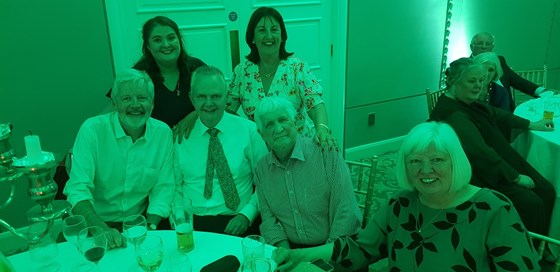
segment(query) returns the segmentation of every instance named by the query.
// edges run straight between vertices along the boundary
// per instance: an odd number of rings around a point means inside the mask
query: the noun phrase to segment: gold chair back
[[[428,107],[428,114],[431,114],[439,98],[446,90],[444,88],[443,90],[431,91],[428,87],[426,90],[427,103]]]
[[[539,254],[542,259],[544,254],[546,247],[547,249],[547,244],[553,244],[556,248],[560,247],[560,240],[554,239],[547,236],[546,236],[531,232],[528,232],[531,239],[540,241],[540,243],[538,249],[537,249]],[[560,270],[560,259],[557,258],[554,263],[554,267],[551,271],[555,272],[559,272]]]
[[[354,191],[358,200],[358,205],[363,211],[363,220],[362,227],[365,227],[368,221],[371,214],[371,207],[373,203],[373,191],[375,184],[375,177],[377,168],[378,158],[377,156],[371,156],[371,163],[345,160],[353,176],[357,173],[357,178],[354,185]]]
[[[538,85],[546,88],[547,82],[547,65],[543,65],[543,69],[528,70],[518,71],[516,73],[523,78]],[[534,98],[516,89],[513,89],[513,98],[516,106]]]

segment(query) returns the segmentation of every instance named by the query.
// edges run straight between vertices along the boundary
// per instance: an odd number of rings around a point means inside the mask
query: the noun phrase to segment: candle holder
[[[12,159],[15,155],[15,151],[11,146],[9,140],[11,133],[12,128],[11,124],[0,124],[0,184],[5,183],[11,183],[11,189],[10,193],[8,197],[4,203],[0,204],[0,209],[7,207],[12,201],[15,189],[15,185],[12,181],[20,177],[24,173],[17,172],[12,166]]]
[[[51,177],[52,170],[57,166],[58,162],[51,153],[42,152],[47,155],[44,160],[31,163],[27,162],[27,158],[13,159],[14,152],[8,142],[11,132],[10,130],[0,138],[0,149],[2,168],[0,174],[0,182],[12,182],[10,195],[8,199],[0,208],[5,208],[11,201],[13,197],[15,189],[14,180],[22,175],[26,175],[28,179],[28,195],[39,204],[29,209],[26,214],[29,221],[36,222],[46,222],[47,226],[43,234],[32,239],[40,239],[49,232],[53,224],[54,220],[61,217],[71,209],[70,203],[63,200],[54,200],[58,187]],[[6,228],[14,234],[26,240],[27,236],[18,232],[4,220],[0,219],[0,225]]]

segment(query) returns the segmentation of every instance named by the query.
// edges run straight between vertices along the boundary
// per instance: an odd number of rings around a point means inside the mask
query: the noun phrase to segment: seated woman
[[[494,52],[486,52],[485,53],[481,53],[474,57],[475,61],[483,65],[484,69],[488,71],[487,77],[485,82],[481,89],[481,94],[478,99],[482,103],[486,103],[492,106],[511,112],[515,109],[512,108],[513,103],[511,103],[512,97],[510,97],[509,92],[501,85],[496,82],[502,77],[503,73],[498,57]]]
[[[296,250],[276,249],[273,255],[281,271],[289,271],[303,261],[329,258],[344,271],[352,271],[370,264],[382,258],[388,257],[389,263],[388,271],[528,271],[539,271],[538,255],[529,241],[527,232],[511,202],[503,195],[490,189],[477,187],[469,184],[471,177],[471,167],[456,134],[450,126],[443,123],[430,122],[421,124],[412,129],[403,141],[397,163],[397,182],[404,191],[390,199],[388,205],[376,213],[365,229],[361,230],[355,239],[350,237],[340,237],[333,243],[313,248]]]
[[[482,83],[486,75],[482,65],[469,58],[463,58],[453,62],[446,71],[448,91],[438,101],[430,116],[431,120],[445,122],[453,127],[459,138],[473,168],[473,175],[472,184],[481,187],[491,188],[504,194],[513,202],[528,230],[542,234],[547,234],[556,194],[552,185],[529,164],[510,144],[507,137],[514,128],[524,130],[531,129],[549,131],[554,130],[552,121],[544,120],[533,122],[516,116],[508,112],[477,102],[481,91]]]

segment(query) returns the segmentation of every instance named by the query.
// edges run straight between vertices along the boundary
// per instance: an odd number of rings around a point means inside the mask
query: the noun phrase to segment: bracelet
[[[330,129],[329,128],[326,124],[320,123],[318,123],[317,126],[321,126],[327,129],[327,130],[330,134]]]

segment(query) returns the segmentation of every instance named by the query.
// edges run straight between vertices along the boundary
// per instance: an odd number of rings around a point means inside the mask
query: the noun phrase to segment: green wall
[[[98,114],[109,100],[103,96],[110,87],[113,79],[113,68],[103,0],[76,1],[70,0],[1,0],[0,5],[0,68],[0,123],[11,122],[15,127],[10,141],[19,156],[26,155],[23,138],[29,131],[40,136],[43,150],[63,154],[72,146],[79,126],[86,118]],[[16,226],[21,226],[27,223],[24,212],[35,203],[26,195],[27,178],[16,179],[16,194],[14,202],[6,209],[0,211],[0,217]],[[0,184],[0,202],[7,198],[9,190],[7,184]]]

